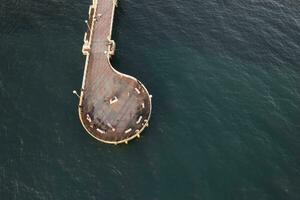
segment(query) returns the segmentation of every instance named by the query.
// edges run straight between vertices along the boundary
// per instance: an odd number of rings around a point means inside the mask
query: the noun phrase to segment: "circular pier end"
[[[129,141],[135,138],[140,138],[141,133],[148,125],[152,110],[151,97],[144,85],[134,78],[124,74],[116,74],[111,82],[105,81],[105,86],[101,86],[105,88],[99,88],[98,93],[89,94],[89,90],[83,92],[82,105],[78,107],[80,120],[83,126],[90,135],[96,139],[102,142],[115,145],[123,143],[128,144]]]

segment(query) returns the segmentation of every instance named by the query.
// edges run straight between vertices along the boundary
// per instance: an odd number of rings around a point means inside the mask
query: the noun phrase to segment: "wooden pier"
[[[117,5],[117,0],[94,0],[89,9],[89,19],[86,21],[88,29],[84,37],[84,44],[82,50],[83,54],[86,55],[86,60],[80,97],[79,106],[79,116],[82,124],[88,133],[96,139],[102,142],[112,144],[126,143],[136,137],[140,137],[140,134],[148,124],[152,109],[151,100],[151,96],[143,84],[133,77],[119,72],[114,69],[110,63],[110,59],[115,50],[115,43],[111,38],[115,8]]]

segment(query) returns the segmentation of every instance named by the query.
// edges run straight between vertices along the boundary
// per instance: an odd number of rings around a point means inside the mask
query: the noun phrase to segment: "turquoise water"
[[[72,95],[72,89],[80,89],[85,58],[80,54],[86,27],[84,23],[91,0],[11,0],[0,3],[0,111],[0,199],[110,199],[114,200],[129,199],[154,199],[255,200],[300,200],[300,70],[300,4],[296,1],[269,0],[265,1],[226,1],[222,0],[206,1],[195,0],[185,1],[171,1],[121,0],[117,9],[113,37],[117,44],[116,55],[112,62],[118,70],[135,76],[143,82],[153,96],[153,112],[149,127],[143,134],[141,139],[122,146],[111,146],[97,142],[85,132],[79,121],[77,111],[78,99]]]

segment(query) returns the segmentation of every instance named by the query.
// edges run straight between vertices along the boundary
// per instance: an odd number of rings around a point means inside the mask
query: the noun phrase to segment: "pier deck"
[[[140,137],[141,132],[148,124],[151,113],[151,97],[144,85],[135,78],[117,71],[113,68],[110,62],[110,58],[114,53],[115,47],[115,43],[111,38],[114,14],[117,2],[114,0],[94,0],[89,12],[89,19],[87,20],[88,28],[84,38],[83,53],[86,57],[86,61],[80,97],[79,108],[79,114],[82,124],[88,133],[99,141],[112,144],[126,143],[130,140],[136,137]]]

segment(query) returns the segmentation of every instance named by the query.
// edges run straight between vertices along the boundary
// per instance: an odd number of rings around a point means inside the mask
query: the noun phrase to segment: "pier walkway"
[[[94,0],[89,10],[89,18],[86,22],[89,27],[84,37],[84,43],[82,51],[86,58],[86,62],[84,72],[79,104],[79,114],[82,124],[88,133],[99,141],[112,144],[126,143],[130,140],[136,137],[140,137],[141,131],[148,126],[148,122],[151,114],[151,97],[144,85],[135,78],[117,71],[113,68],[110,62],[111,55],[114,55],[115,47],[115,43],[111,38],[115,8],[118,2],[114,0]]]

